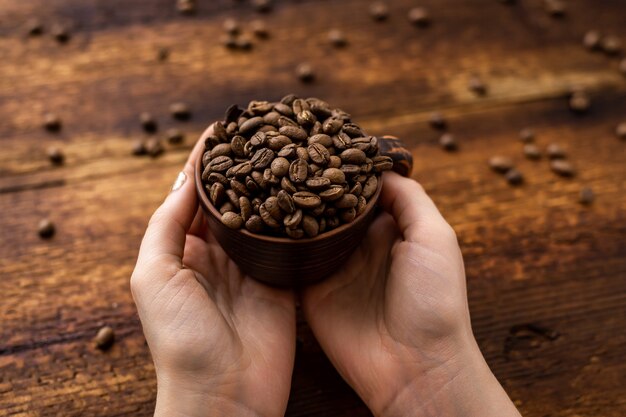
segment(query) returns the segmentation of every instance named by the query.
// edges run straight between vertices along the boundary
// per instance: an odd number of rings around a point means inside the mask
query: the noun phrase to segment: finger
[[[152,260],[166,258],[180,265],[183,254],[186,234],[190,228],[198,209],[198,205],[194,177],[194,166],[204,148],[203,139],[211,129],[207,129],[193,149],[183,170],[178,175],[170,193],[162,204],[155,212],[151,218],[139,251],[138,263],[150,262]]]
[[[442,232],[450,228],[438,209],[419,183],[411,179],[403,177],[393,172],[384,173],[384,182],[380,202],[387,212],[391,214],[396,222],[405,240],[416,242],[424,237],[424,232]]]

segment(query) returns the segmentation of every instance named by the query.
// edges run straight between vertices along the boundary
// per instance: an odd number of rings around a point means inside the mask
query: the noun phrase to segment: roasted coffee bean
[[[310,110],[310,106],[308,102],[306,100],[298,98],[299,99],[294,100],[292,104],[292,108],[294,113],[296,115],[304,111],[306,111]]]
[[[614,36],[607,36],[602,39],[601,43],[601,47],[605,54],[610,55],[617,55],[621,52],[622,46],[620,39]]]
[[[566,177],[570,177],[575,175],[575,171],[573,167],[569,161],[562,159],[555,159],[550,162],[550,167],[552,171],[561,176]]]
[[[267,101],[259,101],[253,100],[248,104],[247,111],[251,114],[257,116],[261,116],[269,112],[274,108],[273,104]]]
[[[362,151],[357,149],[346,149],[339,155],[344,165],[345,164],[352,164],[359,165],[365,163],[367,158],[366,154]]]
[[[319,144],[327,148],[333,146],[333,141],[330,136],[329,136],[325,134],[317,134],[308,138],[308,142],[307,140],[308,145]]]
[[[362,214],[367,206],[367,202],[366,198],[362,195],[358,197],[358,203],[356,209],[356,215],[358,216]]]
[[[579,193],[579,203],[583,205],[591,205],[593,202],[595,198],[593,191],[590,187],[582,187]]]
[[[274,111],[271,111],[263,116],[263,120],[266,125],[275,126],[273,127],[278,127],[278,121],[281,116],[278,112]]]
[[[312,209],[322,204],[321,197],[317,195],[310,192],[304,191],[300,191],[293,194],[293,201],[296,206],[305,209]]]
[[[340,220],[344,223],[351,223],[356,217],[356,210],[355,208],[351,208],[349,209],[340,211],[339,216]]]
[[[420,7],[415,7],[410,10],[408,14],[408,18],[411,23],[416,26],[421,27],[425,27],[429,25],[431,20],[430,19],[430,15],[427,9]]]
[[[329,162],[330,156],[328,149],[320,143],[313,143],[312,145],[308,146],[307,150],[310,159],[315,163],[321,165],[325,165]]]
[[[291,139],[288,137],[284,135],[279,135],[277,136],[273,136],[268,139],[268,147],[273,150],[276,151],[280,151],[283,147],[288,145],[292,143]]]
[[[527,159],[536,160],[541,159],[541,153],[540,149],[534,144],[532,143],[528,143],[524,145],[523,150],[524,154]]]
[[[303,215],[302,218],[301,225],[302,229],[307,236],[312,238],[319,234],[319,224],[317,220],[313,217],[308,215]]]
[[[244,196],[239,197],[239,202],[240,214],[244,222],[248,222],[246,221],[249,220],[253,213],[253,208],[251,203],[248,197]]]
[[[450,152],[455,151],[458,149],[458,144],[456,139],[455,136],[449,133],[444,133],[440,138],[439,143],[441,147],[445,150]]]
[[[234,212],[228,211],[223,214],[221,218],[221,222],[227,227],[231,229],[236,230],[241,228],[243,224],[243,220],[241,216]]]
[[[340,224],[340,221],[338,217],[336,216],[331,216],[326,219],[326,227],[329,231],[330,230],[337,228]]]
[[[566,3],[562,0],[544,0],[545,10],[553,17],[558,18],[563,17],[566,13]]]
[[[245,179],[245,184],[247,189],[250,191],[251,195],[255,195],[259,192],[261,188],[251,176],[247,176]]]
[[[228,201],[224,203],[223,203],[219,210],[220,214],[222,214],[222,215],[228,212],[233,212],[238,209],[229,201]]]
[[[365,136],[365,134],[361,128],[355,124],[351,123],[345,123],[342,127],[341,131],[347,135],[351,138],[356,138]]]
[[[323,214],[327,217],[336,216],[338,212],[338,209],[332,206],[328,206],[330,207],[326,207]]]
[[[342,184],[345,182],[346,178],[344,173],[341,169],[335,168],[328,168],[323,172],[322,176],[329,179],[333,184]]]
[[[316,116],[309,110],[304,110],[297,114],[297,118],[296,119],[298,123],[302,126],[307,128],[313,126],[317,120]]]
[[[268,188],[268,184],[264,177],[264,173],[257,171],[253,171],[251,174],[252,179],[258,184],[260,188],[264,190]]]
[[[204,145],[205,145],[205,149],[210,151],[213,147],[214,147],[220,144],[220,140],[214,135],[208,135],[205,140]],[[210,154],[210,152],[209,151],[209,156]]]
[[[500,173],[506,173],[514,167],[514,163],[512,159],[504,156],[497,155],[492,157],[488,160],[489,167],[493,170]]]
[[[252,157],[250,161],[252,166],[255,170],[264,169],[268,167],[271,163],[274,158],[274,152],[267,148],[263,148],[256,151]]]
[[[363,174],[369,174],[373,169],[373,161],[369,158],[367,158],[364,164],[362,164],[360,168],[360,172]]]
[[[260,215],[265,224],[271,228],[280,228],[280,224],[270,213],[266,205],[266,203],[264,203],[260,205],[259,210]]]
[[[228,200],[236,210],[239,210],[239,197],[240,195],[233,189],[226,189],[225,193]],[[228,185],[232,186],[232,180]]]
[[[378,180],[376,176],[370,176],[365,183],[361,195],[362,196],[367,199],[371,198],[375,193],[378,187]]]
[[[189,15],[194,14],[196,10],[196,4],[195,0],[177,0],[177,8],[178,12],[182,14]]]
[[[335,155],[331,155],[329,159],[328,168],[338,168],[342,165],[341,158]]]
[[[63,164],[65,160],[65,156],[61,149],[57,147],[49,147],[47,150],[47,154],[48,158],[53,165],[61,165]]]
[[[379,22],[383,21],[387,19],[389,14],[389,10],[387,4],[383,2],[378,1],[371,4],[369,8],[370,15],[374,20]]]
[[[296,240],[301,239],[304,237],[304,232],[302,229],[298,228],[293,229],[291,228],[285,228],[285,233],[291,238]]]
[[[289,94],[280,99],[280,103],[282,103],[291,106],[294,101],[299,98],[294,94]]]
[[[236,123],[238,119],[243,111],[238,105],[232,105],[226,110],[225,114],[225,118],[224,125],[227,126],[232,122]]]
[[[333,29],[328,32],[328,40],[333,47],[340,48],[346,46],[347,42],[346,38],[344,34],[341,30],[337,29]]]
[[[447,122],[445,118],[442,113],[438,112],[434,112],[430,114],[429,123],[432,128],[442,130],[446,128]]]
[[[139,119],[143,130],[149,133],[155,133],[157,130],[157,123],[153,116],[149,113],[147,112],[143,112],[142,114],[141,112]]]
[[[170,105],[170,112],[173,118],[183,121],[189,120],[191,117],[191,111],[189,107],[186,103],[181,102],[177,102]]]
[[[257,116],[246,120],[239,125],[239,133],[243,135],[250,133],[257,129],[265,123],[263,117]]]
[[[334,202],[335,207],[341,209],[343,209],[352,208],[356,206],[358,202],[358,197],[354,195],[350,194],[344,194],[343,196]]]
[[[616,127],[615,132],[616,136],[620,139],[622,140],[626,140],[626,122],[622,123],[621,123]]]
[[[40,36],[42,33],[43,35],[44,27],[40,20],[35,18],[31,18],[25,23],[26,34],[30,36]]]
[[[161,141],[157,138],[150,138],[146,143],[146,150],[149,156],[153,158],[155,158],[162,154],[165,150]]]
[[[227,156],[219,156],[212,159],[208,165],[211,172],[226,172],[229,168],[233,166],[233,160]]]
[[[535,132],[531,129],[529,128],[525,128],[520,131],[519,136],[520,140],[525,143],[529,143],[534,141],[535,137]]]
[[[260,198],[258,197],[256,197],[252,199],[251,202],[254,212],[258,214],[260,205],[263,204],[264,201]]]
[[[566,157],[566,153],[564,149],[558,144],[554,143],[552,143],[547,146],[546,151],[547,154],[550,159],[562,159]]]
[[[176,145],[183,143],[185,138],[184,133],[180,130],[175,128],[171,128],[169,129],[168,129],[165,135],[166,139],[169,144]]]
[[[250,192],[246,186],[240,181],[234,180],[230,180],[230,188],[239,196],[245,195],[246,197],[250,197]]]
[[[343,110],[338,108],[336,108],[332,110],[332,117],[335,118],[342,120],[345,123],[350,123],[351,121],[351,115]]]
[[[50,132],[57,132],[61,130],[62,124],[60,117],[55,114],[51,113],[47,113],[46,115],[45,113],[43,120],[43,124],[44,128]]]
[[[132,147],[132,155],[139,156],[148,154],[147,153],[147,149],[146,151],[145,143],[143,140],[139,139],[134,141]]]
[[[231,146],[230,143],[221,143],[211,149],[210,154],[211,159],[214,159],[220,156],[225,156],[230,157],[232,152]]]
[[[289,171],[289,179],[294,183],[301,183],[305,181],[308,175],[308,163],[303,159],[300,158],[295,160],[290,164]]]
[[[301,142],[307,140],[308,136],[307,132],[301,128],[293,126],[284,126],[279,129],[280,134],[286,136],[295,141]]]
[[[326,222],[325,218],[321,218],[318,220],[319,226],[319,233],[323,233],[326,229]]]
[[[375,173],[380,173],[384,171],[391,170],[393,167],[393,161],[391,157],[387,156],[379,156],[372,158],[374,168]]]
[[[334,135],[338,133],[341,129],[343,127],[344,121],[340,119],[332,117],[330,117],[325,120],[322,125],[323,132],[328,135]]]
[[[245,223],[245,228],[249,231],[257,234],[262,232],[264,227],[264,222],[260,216],[255,214],[254,214],[250,216],[250,217]]]
[[[288,192],[284,190],[279,190],[277,196],[277,201],[278,205],[281,209],[287,213],[294,213],[295,209],[294,203],[292,198]]]
[[[589,96],[585,92],[579,91],[571,95],[569,102],[570,109],[574,112],[579,113],[584,113],[590,109],[591,103]]]
[[[288,117],[284,116],[280,116],[278,120],[278,126],[281,127],[290,126],[294,127],[299,128],[299,125],[295,121]]]
[[[333,136],[332,135],[332,140],[333,144],[338,151],[343,151],[352,146],[352,140],[349,135],[344,132],[338,132],[338,134]]]
[[[277,220],[282,221],[284,215],[281,211],[277,196],[269,196],[264,203],[264,204],[270,215]]]
[[[487,88],[482,79],[477,76],[474,76],[469,79],[468,83],[468,87],[470,91],[479,96],[484,96],[487,92]]]
[[[60,24],[57,24],[53,25],[50,32],[53,37],[57,42],[62,44],[67,43],[70,39],[71,35],[69,29],[65,26]]]
[[[237,135],[235,136],[234,136],[230,143],[230,147],[233,154],[237,157],[244,157],[246,156],[245,149],[246,139],[241,136]]]
[[[359,165],[347,164],[343,164],[339,169],[343,172],[345,176],[350,177],[357,175],[361,172],[361,169]]]
[[[362,192],[363,186],[360,184],[362,183],[356,182],[348,192],[358,197],[359,196],[363,193]]]
[[[283,220],[283,222],[284,226],[290,229],[292,229],[297,228],[302,220],[303,216],[303,211],[300,209],[295,210],[295,207],[294,210],[288,214],[287,214]]]
[[[322,203],[322,204],[312,209],[307,210],[307,213],[311,215],[311,216],[318,217],[322,215],[325,211],[326,210],[326,206],[325,203]]]
[[[313,177],[315,178],[310,178],[306,180],[306,185],[310,190],[315,191],[321,191],[326,189],[331,185],[331,181],[329,178],[323,177]]]
[[[219,206],[223,203],[226,195],[225,193],[225,189],[224,185],[218,182],[216,182],[211,186],[210,191],[210,199],[214,206],[218,207]]]
[[[217,172],[212,172],[208,174],[207,173],[207,177],[206,181],[210,184],[213,184],[217,182],[220,183],[225,186],[229,185],[229,180],[223,175]],[[203,179],[204,181],[204,176]]]
[[[584,47],[590,50],[597,50],[601,48],[601,43],[602,37],[599,32],[594,30],[590,30],[584,35],[583,42]]]
[[[280,179],[274,175],[271,171],[271,168],[266,168],[263,173],[263,178],[269,186],[270,185],[276,185],[280,183]]]
[[[52,222],[48,219],[43,219],[39,222],[38,227],[38,233],[41,238],[46,239],[50,238],[54,235],[56,230],[55,227],[54,223]]]
[[[296,148],[299,146],[295,144],[289,144],[284,147],[278,152],[278,156],[281,157],[288,159],[293,159],[297,157]]]
[[[228,133],[225,127],[222,122],[216,121],[218,122],[214,122],[211,126],[211,129],[213,133],[218,139],[220,143],[227,142],[229,137],[228,138]]]
[[[264,13],[266,13],[272,10],[272,1],[270,0],[252,0],[251,3],[257,12]]]
[[[331,185],[328,189],[323,191],[319,193],[319,197],[320,197],[322,201],[334,201],[340,199],[344,195],[345,191],[343,186],[339,185]]]
[[[315,74],[313,69],[311,65],[307,63],[302,63],[296,68],[296,72],[297,76],[302,82],[307,83],[313,82],[315,78]]]
[[[281,180],[281,188],[286,191],[292,194],[296,192],[297,192],[297,190],[294,184],[289,180],[288,176],[284,176]]]
[[[523,176],[520,171],[514,168],[512,168],[506,172],[505,177],[508,183],[512,185],[519,185],[524,182],[523,181]]]
[[[278,103],[274,105],[274,108],[275,112],[287,117],[293,117],[294,113],[291,106],[283,103]]]
[[[267,134],[263,132],[259,131],[252,135],[249,142],[254,147],[261,147],[266,145],[267,141]]]
[[[286,158],[282,157],[278,157],[273,160],[271,164],[271,170],[274,175],[278,177],[282,177],[288,174],[289,170],[290,162]]]
[[[114,342],[115,336],[113,329],[109,326],[104,326],[99,329],[94,339],[95,347],[101,350],[106,350],[111,347]]]

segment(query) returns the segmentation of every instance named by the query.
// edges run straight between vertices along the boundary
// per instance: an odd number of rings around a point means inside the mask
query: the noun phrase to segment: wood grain
[[[179,17],[170,0],[72,0],[19,2],[0,0],[0,213],[0,416],[151,416],[155,397],[154,371],[127,284],[150,212],[162,201],[196,136],[231,103],[257,98],[275,99],[289,92],[317,96],[346,109],[371,133],[397,135],[410,146],[415,162],[414,177],[422,183],[457,232],[465,260],[473,328],[486,360],[525,416],[614,417],[626,415],[626,364],[626,182],[625,145],[612,132],[626,114],[626,79],[616,71],[617,60],[586,52],[579,43],[585,31],[594,28],[626,38],[621,0],[568,2],[568,16],[559,22],[547,17],[539,1],[519,1],[512,7],[490,0],[423,0],[433,15],[433,27],[423,30],[409,26],[405,16],[413,1],[392,1],[390,22],[375,25],[366,14],[367,2],[353,0],[277,1],[274,12],[264,17],[273,29],[271,39],[257,43],[251,53],[230,53],[218,44],[221,23],[227,15],[246,21],[257,17],[246,2],[214,1],[202,3],[196,17]],[[287,416],[366,416],[370,414],[332,367],[299,316],[297,359]],[[131,140],[142,136],[136,116],[146,110],[156,115],[162,131],[173,125],[187,131],[187,142],[156,159],[131,157]],[[538,146],[559,142],[578,171],[573,179],[563,179],[550,172],[547,160],[524,160],[516,132],[525,127],[536,129]],[[75,25],[69,44],[60,47],[48,37],[25,39],[21,25],[31,16],[40,17],[48,27],[57,21]],[[488,168],[486,160],[495,153],[512,157],[526,178],[522,187],[512,187]],[[445,153],[437,144],[439,133],[427,126],[430,111],[442,110],[459,142],[458,153]],[[572,85],[585,85],[593,98],[590,114],[577,117],[568,110],[566,95]],[[114,326],[118,341],[108,353],[95,350],[91,340],[104,323]],[[173,122],[167,113],[170,102],[187,101],[195,113],[190,123]],[[40,129],[41,116],[48,110],[60,114],[65,124],[61,133],[54,136]],[[314,64],[319,80],[311,85],[300,85],[292,71],[303,60]],[[329,28],[342,27],[350,42],[344,50],[334,50],[325,43]],[[60,144],[68,157],[66,165],[53,169],[45,157],[45,147]],[[57,223],[57,235],[49,241],[39,240],[35,226],[43,216]],[[465,84],[474,72],[489,85],[486,98],[474,97]],[[581,186],[591,186],[597,198],[589,208],[576,203]],[[162,45],[172,49],[169,61],[158,63],[155,52]]]

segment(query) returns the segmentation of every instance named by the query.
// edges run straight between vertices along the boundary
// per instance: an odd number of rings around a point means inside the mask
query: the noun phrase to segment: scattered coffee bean
[[[514,164],[512,159],[504,156],[497,155],[492,157],[487,161],[491,169],[497,172],[501,173],[505,173],[513,169]]]
[[[593,190],[589,187],[584,187],[580,189],[579,198],[579,203],[583,205],[590,205],[594,202],[595,196]]]
[[[57,147],[51,147],[47,149],[47,154],[50,161],[53,165],[61,165],[64,163],[65,157],[64,153]]]
[[[458,148],[457,140],[456,140],[455,136],[449,133],[445,133],[440,137],[439,142],[440,145],[444,150],[449,151],[456,151]]]
[[[265,39],[269,37],[269,31],[264,21],[260,20],[255,20],[250,23],[250,28],[252,32],[253,32],[255,36],[261,39]]]
[[[626,122],[622,122],[624,123],[620,123],[616,128],[615,132],[617,137],[622,140],[626,140]]]
[[[590,30],[584,35],[583,42],[584,47],[592,51],[597,50],[601,48],[601,43],[602,37],[599,32],[594,30]]]
[[[614,36],[607,36],[602,39],[601,43],[601,47],[605,54],[613,56],[618,54],[621,52],[622,46],[620,39]]]
[[[554,143],[552,143],[547,146],[546,151],[547,154],[550,159],[562,159],[566,157],[566,153],[564,149],[558,144]]]
[[[566,177],[570,177],[575,175],[575,171],[573,167],[569,161],[562,159],[555,159],[550,162],[550,167],[552,171],[561,176]]]
[[[111,347],[115,339],[115,335],[113,329],[109,326],[105,326],[100,328],[96,335],[94,339],[95,345],[98,349],[102,350],[106,350]]]
[[[153,116],[150,113],[146,112],[142,112],[139,117],[141,125],[144,131],[148,133],[154,133],[156,132],[158,128],[157,123]]]
[[[410,10],[408,16],[409,20],[413,25],[421,27],[427,27],[430,23],[430,15],[427,9],[420,7],[415,7]]]
[[[147,150],[145,144],[146,143],[142,140],[139,139],[134,141],[131,150],[132,155],[138,156],[145,155],[147,154]]]
[[[195,0],[177,0],[177,9],[179,13],[186,15],[190,15],[195,13],[196,11],[196,4]]]
[[[531,129],[529,128],[525,128],[520,131],[519,136],[520,140],[525,143],[529,143],[534,141],[535,137],[535,132]]]
[[[166,134],[166,138],[168,142],[169,143],[175,145],[183,143],[185,138],[184,133],[179,129],[175,128],[171,128],[167,130]]]
[[[57,132],[61,130],[62,124],[61,119],[56,114],[50,113],[48,113],[44,115],[43,124],[44,128],[49,131],[52,132]]]
[[[257,11],[261,13],[266,13],[271,11],[273,6],[271,0],[252,0],[252,5],[255,9]]]
[[[482,79],[477,76],[474,76],[470,78],[468,82],[468,86],[469,90],[479,96],[484,96],[487,92],[487,88]]]
[[[447,122],[445,118],[442,113],[438,112],[433,112],[430,116],[429,122],[431,127],[435,129],[437,129],[442,130],[446,128]]]
[[[39,36],[43,34],[44,28],[43,24],[42,23],[39,19],[33,18],[27,21],[25,25],[26,33],[30,36]]]
[[[527,159],[536,160],[540,159],[541,157],[541,153],[540,149],[534,144],[532,143],[528,143],[524,145],[523,150],[524,154]]]
[[[60,24],[56,24],[52,26],[51,31],[52,36],[54,37],[57,42],[63,44],[68,42],[70,38],[70,34],[68,28]]]
[[[512,185],[518,185],[522,184],[524,179],[522,174],[521,173],[521,172],[514,168],[512,168],[506,172],[505,177],[508,183]]]
[[[220,37],[220,41],[223,46],[228,49],[237,49],[238,47],[238,42],[237,37],[234,36],[229,34],[227,34]]]
[[[253,45],[252,41],[249,37],[245,35],[241,35],[241,36],[237,38],[235,43],[237,48],[244,51],[252,49]]]
[[[227,18],[224,22],[223,24],[223,28],[225,32],[231,35],[235,35],[239,34],[241,29],[239,24],[235,19],[231,18]]]
[[[191,117],[191,111],[187,104],[181,102],[177,102],[170,105],[170,112],[173,118],[183,121],[189,120]]]
[[[545,7],[547,12],[553,17],[558,18],[565,16],[567,8],[565,2],[562,0],[544,0]]]
[[[579,113],[583,113],[589,110],[591,103],[590,99],[586,92],[582,91],[578,91],[573,93],[569,101],[570,109],[574,112]]]
[[[231,229],[235,230],[240,229],[243,224],[243,220],[241,216],[236,213],[232,211],[228,211],[223,213],[221,218],[221,222],[226,226]]]
[[[386,3],[382,2],[375,2],[370,5],[369,10],[371,16],[374,20],[379,22],[383,21],[387,19],[389,14],[389,9]]]
[[[165,150],[161,141],[157,138],[150,138],[145,144],[145,148],[148,155],[151,157],[155,158],[162,154]]]
[[[55,226],[53,222],[52,222],[48,219],[43,219],[39,222],[38,227],[38,233],[41,238],[46,239],[51,238],[55,233]]]
[[[168,60],[170,55],[170,51],[168,48],[164,47],[160,47],[157,52],[157,60],[162,62]]]
[[[333,29],[329,31],[328,35],[328,39],[331,44],[335,47],[340,48],[346,46],[347,42],[346,38],[344,34],[341,30],[337,29]]]
[[[306,63],[303,63],[297,66],[296,73],[297,75],[300,80],[305,83],[309,83],[313,81],[315,78],[315,74],[313,69],[310,64]]]

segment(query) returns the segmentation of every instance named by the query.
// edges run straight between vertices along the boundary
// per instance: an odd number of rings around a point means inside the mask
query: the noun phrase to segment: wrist
[[[418,376],[409,384],[402,389],[389,404],[378,412],[374,411],[375,415],[381,417],[421,417],[425,416],[468,417],[520,417],[519,413],[489,368],[475,342],[473,342],[445,363],[438,367]]]

